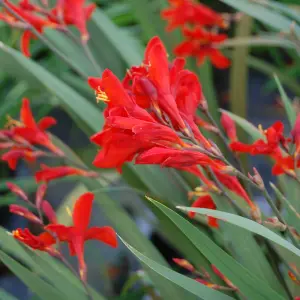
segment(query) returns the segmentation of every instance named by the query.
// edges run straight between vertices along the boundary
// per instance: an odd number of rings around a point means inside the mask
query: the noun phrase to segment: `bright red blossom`
[[[196,58],[198,65],[201,65],[206,57],[210,59],[213,65],[218,68],[226,68],[230,66],[230,60],[222,54],[218,48],[217,49],[218,45],[225,41],[227,38],[227,34],[216,34],[199,27],[193,29],[185,28],[183,31],[183,35],[187,39],[174,48],[174,53],[179,56],[192,56]]]
[[[171,31],[178,27],[182,27],[188,23],[193,24],[204,26],[218,26],[224,28],[228,27],[223,17],[205,5],[200,3],[197,3],[191,0],[169,0],[170,8],[164,9],[161,13],[162,18],[168,21],[167,31]]]
[[[79,263],[80,276],[84,280],[86,280],[86,275],[87,271],[86,266],[84,259],[84,243],[88,240],[97,240],[107,244],[112,247],[117,247],[117,240],[115,231],[110,227],[94,227],[88,228],[88,226],[90,219],[92,207],[94,196],[92,193],[86,193],[81,195],[77,201],[76,201],[73,213],[73,226],[66,226],[59,224],[51,224],[45,227],[47,231],[53,232],[58,237],[60,241],[64,242],[68,242],[71,255],[76,255],[78,259]]]
[[[52,255],[56,255],[58,253],[57,252],[52,246],[56,243],[55,239],[51,234],[47,232],[43,232],[43,233],[37,236],[34,235],[26,228],[23,230],[19,228],[12,232],[14,238],[25,244],[33,249],[34,249],[47,252]]]

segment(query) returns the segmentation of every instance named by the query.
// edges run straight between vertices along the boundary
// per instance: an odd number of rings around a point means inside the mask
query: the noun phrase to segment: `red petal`
[[[79,232],[83,232],[86,231],[90,221],[91,212],[92,210],[92,206],[94,198],[94,194],[89,192],[87,192],[79,197],[75,204],[73,212],[73,220],[74,226]]]
[[[210,227],[219,228],[218,219],[210,216],[208,216],[207,221],[208,219],[208,224]]]
[[[46,226],[45,225],[45,229],[57,235],[58,239],[62,242],[70,241],[72,237],[73,229],[73,227],[69,227],[59,224],[50,224]]]
[[[30,57],[31,55],[29,48],[30,44],[30,40],[33,35],[30,30],[25,30],[21,37],[21,50],[22,52],[26,57]]]
[[[38,123],[38,126],[40,130],[44,131],[53,126],[57,124],[56,118],[55,120],[53,117],[43,117]]]
[[[101,78],[93,77],[89,77],[88,79],[88,83],[92,89],[97,90],[95,91],[99,91],[99,89],[102,85],[102,81]]]
[[[230,65],[231,64],[229,59],[223,55],[220,51],[216,49],[212,49],[210,56],[212,63],[215,67],[223,69],[224,68],[228,68]]]
[[[30,102],[28,98],[23,98],[22,103],[21,111],[20,114],[20,118],[22,122],[23,122],[25,126],[30,128],[32,129],[36,129],[37,126],[32,114],[30,107]]]
[[[109,245],[112,247],[116,248],[118,243],[116,233],[113,228],[106,226],[104,227],[93,227],[89,229],[86,231],[85,240],[97,240],[104,243]]]

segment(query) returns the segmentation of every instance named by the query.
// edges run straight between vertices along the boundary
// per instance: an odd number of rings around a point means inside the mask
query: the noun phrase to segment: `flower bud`
[[[254,174],[253,176],[249,173],[248,172],[248,176],[262,191],[265,188],[263,180],[260,174],[256,168],[254,166],[253,170]]]
[[[195,269],[192,264],[187,261],[188,260],[177,258],[173,258],[172,260],[179,266],[191,272],[194,272],[195,270]]]
[[[9,211],[12,213],[22,216],[27,219],[31,221],[39,224],[42,225],[42,221],[40,219],[27,209],[21,206],[12,204],[12,205],[9,206]]]
[[[286,225],[279,221],[277,217],[271,217],[273,218],[268,218],[267,221],[264,221],[264,224],[272,228],[275,228],[281,231],[285,231],[287,229],[287,225]]]
[[[222,112],[221,118],[220,121],[223,128],[226,134],[230,141],[231,142],[237,141],[238,140],[237,137],[236,127],[234,122],[231,118],[227,113]]]
[[[6,184],[7,186],[11,191],[12,192],[21,198],[26,201],[29,201],[28,197],[24,191],[18,186],[10,182],[7,182]]]

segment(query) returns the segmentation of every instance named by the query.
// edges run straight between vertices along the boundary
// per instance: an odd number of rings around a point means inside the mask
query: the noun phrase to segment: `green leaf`
[[[59,100],[61,104],[65,106],[93,129],[99,130],[103,124],[103,117],[100,111],[96,109],[96,105],[93,105],[67,85],[61,81],[42,67],[33,61],[27,58],[17,51],[2,44],[0,44],[0,59],[1,67],[9,73],[25,80],[31,85],[46,89],[50,93],[56,96]]]
[[[293,20],[286,17],[279,13],[275,11],[265,7],[259,4],[253,3],[253,1],[245,0],[220,0],[220,1],[229,5],[236,9],[245,13],[254,18],[278,31],[289,32]],[[295,31],[298,35],[300,32],[300,26],[295,25]]]
[[[198,213],[215,217],[221,220],[238,226],[252,232],[264,237],[273,242],[283,247],[292,252],[298,256],[300,256],[300,250],[292,244],[281,237],[277,234],[267,228],[263,226],[258,223],[246,218],[241,217],[237,215],[232,214],[214,210],[206,209],[195,208],[183,207],[178,207],[180,210],[188,212],[191,211]]]
[[[219,110],[222,112],[224,112],[230,116],[244,131],[248,133],[252,140],[252,141],[256,141],[258,139],[263,139],[265,138],[261,132],[255,126],[245,119],[234,114],[228,111],[221,109]]]
[[[279,79],[275,74],[274,77],[274,78],[279,90],[282,101],[284,105],[285,110],[290,124],[291,128],[293,128],[296,120],[296,114],[295,110],[292,105],[291,101],[288,97]]]
[[[153,200],[149,199],[156,206],[175,224],[178,229],[185,234],[188,238],[207,259],[213,264],[227,277],[232,281],[235,286],[237,286],[243,295],[250,299],[263,300],[285,299],[283,297],[270,288],[267,284],[250,272],[219,247],[208,237],[187,221],[176,213],[163,205]]]
[[[64,295],[60,293],[52,286],[28,269],[13,259],[0,249],[0,260],[17,276],[36,294],[43,300],[54,300],[52,299],[62,300],[66,299]]]
[[[282,286],[278,283],[278,279],[275,275],[273,270],[270,265],[261,247],[254,238],[251,232],[246,231],[236,226],[229,224],[225,222],[221,222],[220,226],[220,230],[227,246],[234,258],[236,258],[241,264],[258,277],[260,277],[270,285],[276,291],[284,296],[287,296]],[[217,207],[218,211],[222,211],[227,212],[233,214],[238,214],[229,202],[227,198],[224,196],[211,193],[211,195]]]
[[[231,297],[226,295],[207,287],[204,285],[199,283],[194,280],[180,274],[170,269],[163,266],[151,259],[144,255],[128,244],[125,240],[121,238],[122,241],[129,250],[144,264],[149,268],[155,272],[162,276],[174,284],[179,286],[189,292],[192,293],[198,297],[197,299],[209,300],[213,299],[224,300],[234,299]]]

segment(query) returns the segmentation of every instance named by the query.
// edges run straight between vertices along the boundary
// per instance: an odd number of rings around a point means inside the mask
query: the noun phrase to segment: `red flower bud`
[[[235,123],[234,122],[229,115],[223,112],[222,111],[221,120],[221,124],[224,130],[230,141],[231,142],[237,141],[237,136]]]
[[[39,224],[42,225],[42,221],[40,219],[27,209],[23,207],[18,205],[13,204],[9,206],[9,208],[10,212],[21,216],[31,221]]]

